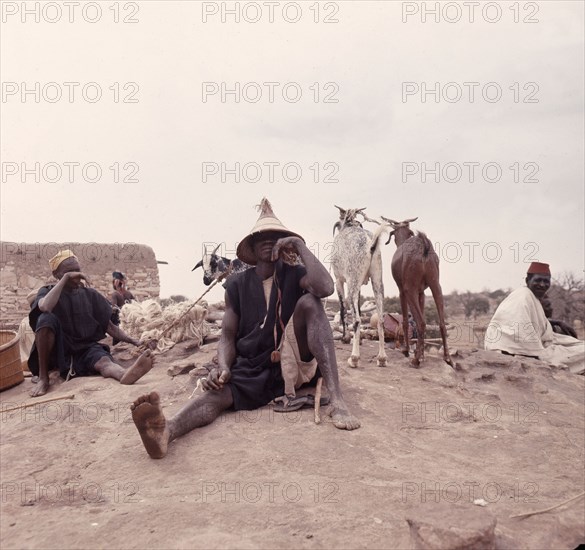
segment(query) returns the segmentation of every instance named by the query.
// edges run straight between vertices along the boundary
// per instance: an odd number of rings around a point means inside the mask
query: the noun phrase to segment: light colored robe
[[[484,344],[486,350],[497,350],[516,355],[534,356],[552,366],[558,367],[565,366],[569,368],[571,372],[582,374],[585,370],[585,342],[569,336],[555,333],[545,314],[540,302],[528,287],[522,287],[515,290],[500,304],[490,322],[486,331]]]

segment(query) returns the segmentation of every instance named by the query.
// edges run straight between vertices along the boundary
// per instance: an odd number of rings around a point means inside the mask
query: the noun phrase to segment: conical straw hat
[[[302,237],[286,228],[273,212],[270,202],[264,197],[259,206],[260,215],[256,223],[250,232],[238,245],[236,253],[238,258],[244,262],[251,265],[255,265],[257,260],[253,251],[252,241],[254,236],[257,234],[270,231],[276,231],[281,233],[285,236],[294,236],[298,237],[305,242]]]

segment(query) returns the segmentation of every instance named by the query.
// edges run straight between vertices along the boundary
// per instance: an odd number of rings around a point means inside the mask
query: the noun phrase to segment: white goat
[[[351,307],[354,332],[353,337],[352,354],[348,361],[350,367],[357,367],[360,356],[360,333],[361,323],[359,307],[360,288],[371,279],[378,315],[378,330],[379,350],[377,358],[377,365],[381,367],[386,366],[387,357],[384,346],[383,309],[384,290],[383,286],[381,253],[379,245],[381,233],[389,226],[381,224],[374,234],[364,229],[356,217],[358,213],[365,218],[363,212],[365,208],[347,210],[336,206],[340,212],[340,220],[335,224],[333,232],[336,228],[340,230],[334,240],[334,250],[332,258],[332,263],[340,305],[340,313],[343,330],[343,341],[348,342],[349,338],[346,334],[345,312]],[[344,286],[347,282],[347,295],[344,294]]]

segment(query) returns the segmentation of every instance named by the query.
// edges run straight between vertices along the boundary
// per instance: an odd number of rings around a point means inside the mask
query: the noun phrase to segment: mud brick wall
[[[0,320],[3,325],[18,324],[29,311],[28,303],[26,297],[32,290],[49,283],[55,283],[48,264],[49,259],[62,249],[70,249],[78,256],[82,270],[90,277],[92,286],[107,297],[112,291],[112,271],[122,271],[128,277],[128,288],[138,300],[159,297],[160,287],[158,268],[154,251],[148,246],[132,243],[116,243],[112,244],[92,243],[19,243],[0,241]]]

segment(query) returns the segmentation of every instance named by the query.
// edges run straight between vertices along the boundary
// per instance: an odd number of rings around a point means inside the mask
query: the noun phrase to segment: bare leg
[[[35,335],[35,342],[38,354],[39,364],[39,372],[37,386],[29,393],[33,397],[37,397],[46,394],[49,389],[49,362],[51,354],[55,344],[55,334],[52,329],[45,327],[38,330]]]
[[[148,454],[153,458],[162,458],[167,454],[168,444],[173,440],[196,428],[204,426],[210,423],[233,404],[233,399],[229,387],[225,386],[220,390],[207,392],[186,403],[180,411],[171,419],[167,422],[160,405],[160,398],[157,392],[141,396],[131,405],[132,416]]]
[[[338,371],[332,334],[325,312],[319,299],[310,294],[305,294],[297,303],[293,316],[295,333],[302,361],[308,361],[315,357],[318,363],[319,368],[329,392],[331,403],[331,416],[334,424],[337,428],[351,430],[359,428],[360,424],[356,417],[350,414],[343,398],[339,382]]]
[[[95,370],[100,373],[103,377],[110,377],[120,381],[121,384],[130,385],[134,383],[148,372],[153,367],[153,359],[150,350],[147,350],[138,358],[134,364],[127,369],[113,362],[107,357],[102,357],[94,366]]]

